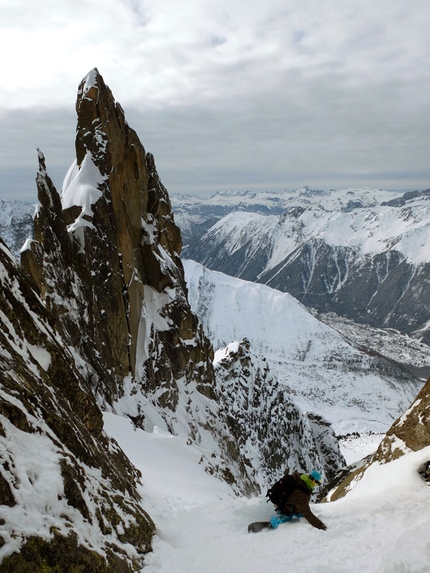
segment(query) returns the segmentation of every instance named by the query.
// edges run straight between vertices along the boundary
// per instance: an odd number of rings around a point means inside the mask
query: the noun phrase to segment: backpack
[[[282,478],[273,484],[271,488],[267,492],[266,497],[272,502],[277,509],[281,509],[289,495],[298,488],[298,484],[292,475],[285,474]]]

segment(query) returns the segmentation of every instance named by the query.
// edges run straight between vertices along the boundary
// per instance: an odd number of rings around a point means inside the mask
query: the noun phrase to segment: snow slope
[[[407,408],[422,385],[411,377],[390,369],[390,363],[384,363],[358,350],[346,341],[339,333],[316,319],[292,296],[260,284],[245,281],[209,270],[193,261],[185,260],[184,265],[191,307],[199,318],[207,335],[216,350],[224,347],[232,341],[249,338],[253,353],[265,356],[272,372],[290,391],[292,399],[305,411],[312,410],[321,414],[332,423],[337,433],[342,434],[355,431],[364,432],[385,432],[396,418]]]
[[[346,497],[338,501],[313,506],[313,511],[329,526],[326,531],[315,530],[305,520],[292,524],[284,524],[276,530],[253,535],[246,533],[249,522],[271,518],[272,510],[263,497],[249,499],[235,497],[226,485],[205,473],[198,463],[198,452],[183,443],[182,439],[156,430],[151,433],[133,429],[131,422],[111,414],[105,414],[105,429],[116,439],[132,461],[142,472],[143,505],[157,524],[157,535],[154,541],[154,552],[147,557],[147,565],[141,573],[259,573],[267,571],[301,571],[309,573],[427,573],[430,569],[430,488],[419,476],[416,469],[430,457],[430,446],[416,453],[409,453],[390,464],[370,466],[363,478]]]
[[[282,211],[252,207],[247,196],[219,216],[214,213],[204,224],[196,225],[186,240],[182,256],[197,261],[211,269],[244,279],[259,282],[292,294],[309,307],[322,312],[334,312],[377,327],[392,328],[416,336],[428,344],[430,339],[428,328],[430,316],[426,301],[430,295],[429,279],[430,257],[430,190],[409,193],[383,201],[384,196],[378,192],[363,195],[351,189],[343,196],[334,190],[329,192],[308,191],[302,194],[296,194],[297,204],[292,203]],[[186,220],[187,211],[184,204],[180,220]]]

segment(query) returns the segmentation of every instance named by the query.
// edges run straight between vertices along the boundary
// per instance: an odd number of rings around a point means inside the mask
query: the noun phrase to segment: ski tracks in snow
[[[313,511],[329,526],[325,532],[311,527],[304,518],[300,522],[283,524],[276,530],[252,534],[246,533],[249,522],[270,519],[274,512],[264,498],[244,499],[226,498],[216,502],[162,516],[158,521],[158,535],[154,543],[154,553],[148,556],[144,573],[258,573],[271,570],[284,571],[300,570],[304,572],[317,571],[321,573],[415,573],[428,573],[430,566],[430,546],[426,533],[429,523],[428,511],[419,519],[420,502],[401,503],[401,511],[392,500],[375,505],[373,497],[366,501],[361,498],[351,502],[346,499],[326,504],[313,505]]]

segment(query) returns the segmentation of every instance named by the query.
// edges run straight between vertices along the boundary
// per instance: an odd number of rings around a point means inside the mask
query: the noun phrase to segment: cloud
[[[4,71],[0,79],[0,117],[2,121],[0,170],[34,165],[36,146],[44,148],[49,166],[58,172],[68,167],[74,136],[74,104],[78,83],[96,65],[119,102],[123,105],[130,125],[136,128],[145,147],[154,152],[158,168],[168,189],[189,190],[227,186],[271,185],[279,188],[312,183],[322,186],[341,181],[346,184],[363,181],[380,186],[395,185],[395,181],[419,187],[428,185],[430,171],[426,154],[429,142],[430,47],[428,41],[430,14],[426,0],[377,0],[301,0],[268,0],[262,4],[246,0],[70,0],[3,0],[0,27],[0,47]]]

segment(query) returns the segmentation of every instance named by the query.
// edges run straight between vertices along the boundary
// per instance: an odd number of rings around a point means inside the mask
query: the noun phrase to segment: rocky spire
[[[110,404],[121,395],[124,378],[129,375],[134,379],[142,378],[145,369],[145,382],[155,387],[166,383],[164,372],[163,380],[158,380],[148,351],[145,358],[137,346],[144,333],[155,347],[158,337],[163,337],[166,366],[173,381],[185,374],[185,365],[191,363],[190,344],[177,344],[195,336],[196,322],[187,303],[182,265],[179,257],[181,246],[180,233],[174,222],[170,201],[166,190],[160,182],[152,155],[146,153],[135,132],[128,126],[122,109],[95,68],[84,79],[79,86],[76,108],[78,115],[76,143],[76,160],[66,177],[60,198],[47,173],[43,157],[40,153],[40,167],[37,179],[40,204],[35,220],[35,241],[23,255],[22,262],[36,281],[47,305],[57,315],[57,328],[87,360],[91,367],[88,374],[96,391]],[[171,320],[169,331],[152,332],[152,301],[165,291],[163,313],[165,322]],[[205,369],[211,370],[211,348],[201,337],[194,347],[204,348]],[[205,388],[202,377],[202,392],[210,392],[210,385]],[[170,393],[173,407],[176,400],[173,389]]]
[[[76,363],[102,408],[125,414],[143,429],[152,430],[154,423],[175,434],[186,434],[191,443],[211,444],[212,450],[203,447],[202,463],[208,471],[228,481],[237,492],[250,493],[258,491],[260,485],[255,477],[255,469],[244,463],[239,441],[229,430],[213,368],[213,350],[189,305],[180,254],[181,238],[174,219],[168,193],[159,179],[153,156],[145,151],[136,134],[125,121],[124,113],[97,70],[93,70],[80,83],[76,106],[78,117],[76,144],[76,160],[67,174],[60,197],[49,178],[42,154],[37,179],[40,203],[35,220],[35,239],[22,255],[22,262],[38,286],[39,292],[55,323],[55,327],[77,358]],[[314,435],[322,433],[322,424],[312,423],[319,430]],[[281,451],[279,465],[285,457]],[[335,452],[335,466],[339,460]]]

